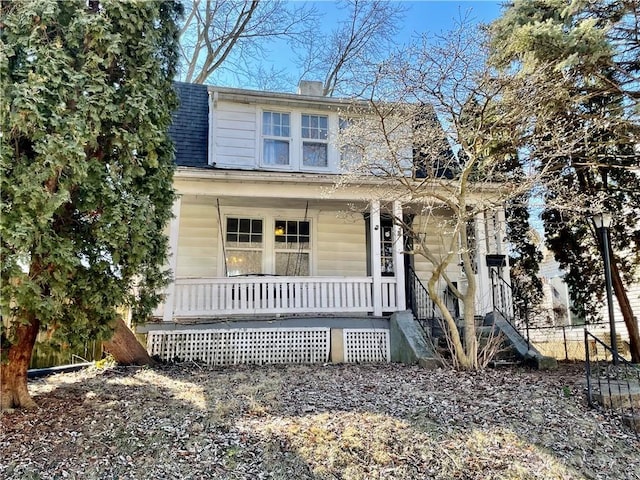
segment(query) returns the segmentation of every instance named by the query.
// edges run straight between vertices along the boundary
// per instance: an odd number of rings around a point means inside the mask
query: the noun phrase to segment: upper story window
[[[302,153],[302,165],[308,167],[328,167],[328,117],[320,115],[301,114],[301,121]]]
[[[347,170],[354,164],[358,164],[362,159],[362,155],[357,146],[352,142],[353,134],[347,130],[355,123],[350,119],[340,117],[339,120],[339,129],[340,135],[344,135],[343,142],[344,142],[340,147],[340,160],[342,168],[347,169]]]
[[[337,129],[337,116],[333,117],[327,114],[298,111],[281,112],[270,110],[262,110],[259,114],[261,136],[259,142],[261,153],[260,165],[268,169],[294,171],[328,171],[337,169],[338,152],[336,148],[330,144],[330,134],[332,128]]]
[[[264,111],[262,120],[263,146],[263,163],[266,165],[289,166],[290,162],[290,143],[291,119],[289,113]]]

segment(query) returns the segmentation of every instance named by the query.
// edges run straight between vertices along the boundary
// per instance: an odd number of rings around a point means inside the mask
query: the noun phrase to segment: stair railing
[[[501,315],[527,343],[529,347],[531,346],[529,330],[529,315],[528,306],[513,302],[517,297],[517,293],[511,285],[499,275],[498,269],[491,268],[492,299],[492,303],[493,310]],[[525,332],[523,336],[522,329]]]
[[[407,303],[415,318],[424,331],[428,335],[433,336],[434,325],[436,317],[436,307],[434,303],[431,299],[427,290],[420,280],[415,271],[411,266],[407,266],[406,270]]]
[[[636,436],[640,439],[640,368],[623,358],[608,345],[585,329],[584,341],[586,362],[585,363],[588,405],[592,408],[600,407],[611,411],[616,415],[635,432]],[[615,354],[617,362],[608,362],[608,358],[613,359]]]

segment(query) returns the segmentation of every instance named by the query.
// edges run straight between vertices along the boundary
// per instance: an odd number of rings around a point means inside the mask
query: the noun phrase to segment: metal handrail
[[[526,341],[529,348],[531,347],[529,328],[528,307],[517,308],[513,301],[515,294],[515,289],[506,280],[501,277],[495,269],[491,269],[492,293],[493,310],[498,313],[509,323],[522,339]],[[503,298],[499,305],[504,305],[511,306],[512,313],[511,313],[500,308],[496,299],[496,289],[498,289]],[[504,288],[509,294],[509,298],[505,298]],[[524,325],[525,335],[521,334],[523,323]]]
[[[408,299],[408,305],[414,316],[425,332],[429,334],[429,330],[433,328],[433,325],[428,325],[429,322],[436,318],[435,312],[436,308],[434,303],[429,295],[428,291],[422,283],[413,268],[409,265],[406,269],[406,280]]]

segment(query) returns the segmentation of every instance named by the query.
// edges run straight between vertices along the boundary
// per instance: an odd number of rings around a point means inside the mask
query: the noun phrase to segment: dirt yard
[[[191,363],[153,368],[92,368],[76,373],[60,374],[32,381],[30,390],[41,408],[32,412],[14,411],[0,416],[0,478],[5,479],[502,479],[640,479],[640,441],[617,420],[587,407],[582,380],[582,365],[564,365],[556,372],[541,372],[524,369],[501,369],[472,374],[397,365],[337,365],[212,368]]]

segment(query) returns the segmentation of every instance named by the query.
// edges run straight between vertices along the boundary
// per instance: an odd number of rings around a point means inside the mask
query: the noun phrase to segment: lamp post
[[[608,312],[610,327],[610,339],[614,365],[617,365],[618,361],[617,342],[616,338],[615,323],[613,307],[612,288],[610,251],[609,242],[609,228],[612,222],[611,214],[605,212],[594,215],[593,220],[595,227],[602,240],[602,252],[604,264],[605,276],[605,282],[608,308]]]

